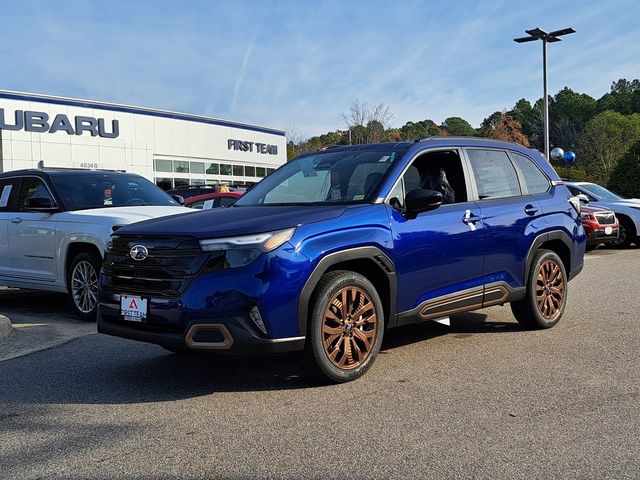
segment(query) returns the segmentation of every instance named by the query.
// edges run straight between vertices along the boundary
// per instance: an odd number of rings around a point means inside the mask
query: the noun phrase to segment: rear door
[[[25,202],[27,198],[38,197],[47,197],[53,200],[53,196],[41,177],[23,177],[17,200],[17,207],[8,224],[8,245],[14,276],[20,279],[47,284],[55,281],[57,272],[56,251],[56,222],[51,213],[39,212],[30,212],[25,209]]]
[[[506,293],[502,286],[506,283],[511,288],[523,287],[524,264],[529,248],[537,234],[545,229],[546,225],[540,205],[536,198],[528,194],[527,187],[522,183],[516,167],[505,150],[486,148],[467,148],[466,153],[474,178],[477,200],[484,226],[485,242],[484,268],[485,286],[485,303],[500,299]]]

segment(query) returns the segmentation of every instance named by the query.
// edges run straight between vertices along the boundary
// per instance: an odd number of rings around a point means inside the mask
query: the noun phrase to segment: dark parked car
[[[587,238],[586,250],[591,250],[602,244],[610,244],[618,241],[619,229],[619,224],[614,212],[603,208],[583,205],[581,208],[581,219]]]
[[[195,209],[207,209],[223,207],[228,207],[232,205],[236,202],[236,200],[242,196],[242,192],[220,192],[216,193],[208,193],[191,197],[185,200],[184,206]]]
[[[514,144],[485,139],[446,137],[413,142],[340,147],[306,154],[283,166],[243,195],[231,208],[209,210],[191,218],[159,219],[121,228],[113,236],[102,270],[98,330],[103,333],[159,344],[173,352],[196,351],[257,354],[293,351],[305,370],[326,381],[341,382],[357,379],[371,367],[387,329],[429,320],[446,321],[451,314],[510,302],[516,320],[527,328],[551,328],[561,319],[567,303],[567,283],[582,270],[586,236],[579,217],[580,205],[540,153]]]

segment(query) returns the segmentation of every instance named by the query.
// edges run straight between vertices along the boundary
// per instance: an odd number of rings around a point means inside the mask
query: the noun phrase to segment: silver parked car
[[[603,207],[614,212],[619,221],[620,227],[618,240],[614,245],[622,247],[629,247],[631,243],[637,243],[640,230],[640,199],[626,199],[597,184],[586,182],[564,182],[572,194],[578,196],[582,202],[587,203],[594,206]]]

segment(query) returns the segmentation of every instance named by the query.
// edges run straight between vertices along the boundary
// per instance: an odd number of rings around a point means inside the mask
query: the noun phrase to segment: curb
[[[0,315],[0,340],[1,340],[7,337],[12,333],[13,329],[12,325],[10,321],[6,316]]]

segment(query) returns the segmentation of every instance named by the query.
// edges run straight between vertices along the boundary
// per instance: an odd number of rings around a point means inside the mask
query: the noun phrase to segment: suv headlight
[[[292,238],[296,228],[291,228],[272,232],[263,233],[232,237],[200,240],[200,245],[202,250],[207,252],[222,251],[226,251],[226,261],[229,267],[237,267],[247,265],[260,255],[260,254],[274,250]]]

